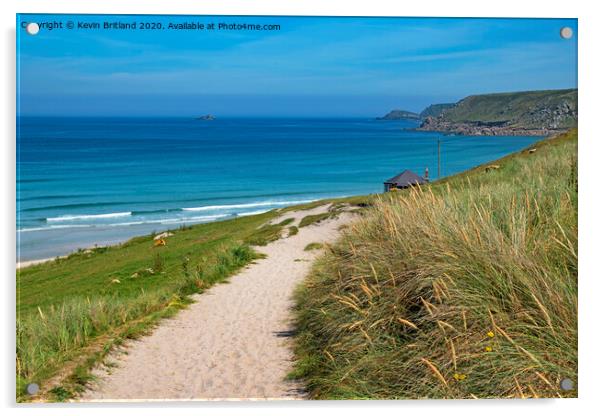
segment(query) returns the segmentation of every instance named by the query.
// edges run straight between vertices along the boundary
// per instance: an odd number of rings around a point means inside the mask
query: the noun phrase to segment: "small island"
[[[215,116],[211,114],[207,114],[195,118],[195,120],[210,121],[215,120]]]
[[[391,111],[384,116],[382,117],[378,117],[375,119],[380,120],[402,120],[407,119],[418,120],[420,119],[420,115],[416,113],[408,111],[402,110],[397,110],[397,109]]]

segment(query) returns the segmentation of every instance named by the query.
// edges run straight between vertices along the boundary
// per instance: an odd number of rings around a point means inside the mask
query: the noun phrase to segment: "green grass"
[[[345,198],[329,200],[330,206],[326,212],[317,214],[308,215],[302,218],[299,224],[299,228],[305,227],[311,225],[316,224],[327,219],[339,217],[338,216],[343,209],[353,206],[360,207],[348,211],[357,211],[370,205],[374,202],[375,195],[368,195],[366,196]],[[325,205],[323,200],[321,205]]]
[[[304,249],[304,251],[309,251],[321,249],[323,246],[323,244],[322,243],[312,242],[314,243],[309,243]]]
[[[282,237],[282,233],[285,227],[293,222],[294,222],[294,218],[287,218],[282,221],[276,224],[264,224],[257,230],[246,238],[245,238],[244,242],[250,245],[259,246],[264,246],[268,244],[281,238]]]
[[[281,238],[282,234],[283,226],[276,224],[267,224],[262,226],[253,234],[245,238],[244,242],[251,245],[258,246],[264,246],[268,244]]]
[[[388,195],[373,202],[374,206],[314,265],[312,273],[296,293],[297,310],[296,365],[291,377],[304,379],[312,398],[329,399],[490,398],[519,397],[576,397],[577,391],[561,391],[558,384],[565,376],[577,382],[577,134],[576,130],[565,135],[536,144],[536,153],[523,151],[497,161],[501,169],[485,172],[484,166],[428,186]]]
[[[284,227],[294,222],[295,219],[293,218],[287,218],[285,219],[279,223],[277,224],[279,225],[283,227]]]
[[[298,227],[294,226],[290,226],[289,228],[288,226],[288,237],[296,235],[299,231]]]
[[[304,216],[306,217],[302,218],[299,224],[299,228],[305,227],[314,224],[316,224],[331,217],[331,213],[329,212],[324,212],[326,213],[321,213],[312,215]]]

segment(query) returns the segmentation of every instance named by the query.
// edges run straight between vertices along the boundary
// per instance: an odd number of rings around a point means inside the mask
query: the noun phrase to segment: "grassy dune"
[[[316,265],[297,295],[297,365],[292,377],[305,379],[312,398],[333,399],[556,397],[575,397],[578,391],[562,391],[558,385],[565,376],[577,383],[577,131],[538,143],[535,152],[524,151],[493,163],[500,168],[487,171],[484,166],[427,187],[384,198],[376,203]]]

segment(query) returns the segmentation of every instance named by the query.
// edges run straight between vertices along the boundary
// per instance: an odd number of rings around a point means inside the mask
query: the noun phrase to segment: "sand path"
[[[213,399],[298,399],[304,397],[302,385],[284,379],[292,368],[291,329],[293,291],[306,275],[319,251],[303,251],[307,244],[314,242],[332,242],[339,235],[339,227],[351,220],[352,214],[344,213],[337,218],[301,228],[297,235],[284,238],[257,249],[268,256],[247,267],[231,278],[227,284],[219,284],[194,297],[195,302],[172,319],[165,320],[148,336],[128,344],[125,349],[111,354],[109,361],[117,365],[94,370],[98,379],[93,388],[82,395],[81,400],[88,401],[92,400]],[[315,209],[288,213],[277,219],[295,218],[295,225],[307,215],[325,212],[327,205]]]

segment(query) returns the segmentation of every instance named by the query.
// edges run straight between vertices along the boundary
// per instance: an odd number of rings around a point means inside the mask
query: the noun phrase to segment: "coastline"
[[[85,247],[78,247],[59,253],[55,256],[49,257],[47,256],[15,262],[17,270],[38,264],[50,262],[58,258],[63,259],[82,251],[94,250],[100,247],[116,247],[133,239],[140,238],[163,232],[175,231],[179,227],[171,228],[167,227],[157,227],[151,232],[144,232],[128,233],[127,227],[120,230],[123,232],[123,237],[112,238],[108,241],[101,238],[95,242],[90,242],[86,243]],[[282,206],[265,211],[257,211],[249,213],[244,213],[234,216],[217,217],[215,220],[192,223],[182,223],[178,225],[185,228],[198,226],[204,224],[223,223],[235,220],[238,218],[260,216],[271,212],[275,213],[284,212],[291,210],[303,210],[307,206],[311,207],[341,201],[345,201],[356,198],[362,199],[374,194],[358,194],[356,195],[335,196],[318,199],[310,199],[301,203],[297,203],[301,201],[291,201],[291,205]],[[461,175],[494,162],[500,158],[495,158],[485,162],[471,167],[462,171],[442,177],[436,180],[446,180],[457,175]],[[537,141],[524,148],[503,157],[506,157],[521,152],[537,143]],[[541,140],[546,140],[558,134],[554,133],[543,136],[539,136]],[[455,134],[450,131],[436,131],[442,134]],[[99,228],[102,232],[107,230]]]
[[[18,260],[16,263],[16,270],[20,269],[35,265],[44,263],[52,261],[53,261],[57,258],[44,258],[42,259],[31,260],[23,261],[19,262]],[[61,256],[58,258],[63,258],[67,256]]]
[[[442,134],[446,136],[453,136],[457,135],[462,136],[478,137],[485,136],[517,136],[552,137],[561,134],[566,133],[569,129],[560,129],[556,130],[548,129],[530,129],[481,125],[465,123],[446,123],[443,125],[438,124],[430,125],[425,125],[417,127],[413,130],[419,132],[433,132]]]
[[[49,172],[36,172],[34,163],[24,163],[18,179],[19,199],[17,203],[19,236],[19,262],[52,258],[96,245],[111,245],[154,232],[211,221],[291,205],[292,201],[321,199],[381,192],[383,181],[406,169],[421,174],[427,166],[432,172],[437,164],[436,140],[438,133],[405,131],[417,123],[404,121],[377,122],[371,119],[221,119],[203,125],[186,120],[102,120],[92,119],[76,120],[68,118],[54,120],[23,120],[23,162],[44,162],[47,156],[35,152],[43,145],[41,137],[49,134],[61,144],[55,151],[60,161],[73,148],[79,156],[91,158],[84,170],[103,170],[110,166],[111,180],[104,184],[94,175],[83,180],[77,179],[80,168],[68,170],[62,162],[54,164]],[[449,176],[518,150],[534,141],[535,137],[518,137],[495,141],[488,138],[456,137],[449,152],[444,148],[441,176]],[[108,139],[109,154],[96,154],[96,140],[78,140],[79,131],[95,131],[100,127]],[[150,150],[134,155],[132,161],[121,160],[117,155],[139,144],[149,142]],[[245,180],[241,182],[239,163],[247,167]],[[150,190],[144,193],[136,192],[138,188]],[[208,140],[193,139],[199,134]],[[463,146],[464,152],[455,151]]]
[[[320,199],[311,199],[304,201],[291,201],[291,205],[282,206],[268,210],[255,211],[250,213],[243,213],[233,216],[223,216],[210,221],[193,222],[187,223],[183,222],[176,227],[170,224],[165,224],[165,227],[157,227],[151,232],[135,232],[134,234],[125,232],[123,237],[111,238],[109,243],[104,239],[89,243],[85,246],[75,248],[59,253],[55,256],[49,257],[47,256],[20,261],[16,260],[16,269],[19,270],[27,267],[44,263],[51,262],[57,259],[64,259],[70,256],[81,252],[86,253],[101,248],[115,248],[131,240],[166,232],[174,232],[179,229],[193,227],[205,224],[210,224],[223,223],[246,217],[258,217],[271,212],[276,213],[299,209],[299,210],[308,209],[303,207],[326,204],[331,201],[344,200],[348,198],[363,197],[363,193],[362,195],[340,196],[336,196]],[[103,228],[99,227],[99,230],[105,231],[111,227]],[[122,231],[127,231],[127,228],[122,228]]]

